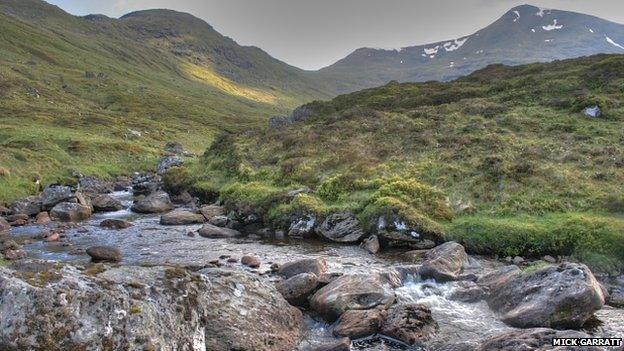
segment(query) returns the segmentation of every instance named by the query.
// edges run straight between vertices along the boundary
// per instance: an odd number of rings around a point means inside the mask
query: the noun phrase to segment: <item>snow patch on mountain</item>
[[[463,37],[465,38],[456,39],[453,41],[447,42],[443,44],[444,49],[448,52],[457,50],[458,49],[462,46],[463,46],[465,42],[470,38],[468,37]]]
[[[589,32],[592,33],[594,33],[594,30],[590,28],[589,27]]]
[[[606,40],[608,43],[617,47],[624,50],[624,46],[621,45],[612,40],[610,37],[606,36],[605,35]]]
[[[520,12],[516,10],[512,11],[514,12],[514,14],[518,17],[514,18],[513,22],[517,22],[517,19],[518,21],[521,17]]]
[[[558,30],[563,28],[563,25],[558,25],[557,23],[557,19],[554,19],[554,23],[552,24],[547,25],[541,27],[546,31]]]
[[[424,53],[428,55],[437,54],[437,53],[439,49],[439,45],[431,48],[424,48]]]
[[[536,14],[536,16],[543,17],[546,15],[551,13],[551,10],[544,8],[539,8],[539,10]]]

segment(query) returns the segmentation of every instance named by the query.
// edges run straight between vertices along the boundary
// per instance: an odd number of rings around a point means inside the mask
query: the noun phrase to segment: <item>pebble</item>
[[[242,257],[241,262],[244,265],[253,268],[258,268],[261,264],[260,260],[256,257],[247,255]]]

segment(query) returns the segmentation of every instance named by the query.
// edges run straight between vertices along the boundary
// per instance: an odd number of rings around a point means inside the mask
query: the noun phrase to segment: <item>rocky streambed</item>
[[[604,304],[616,300],[620,282],[616,277],[601,285],[585,265],[566,262],[523,262],[518,266],[485,257],[468,256],[461,245],[451,242],[421,250],[388,249],[372,254],[372,247],[293,237],[255,226],[233,227],[231,217],[220,205],[199,205],[191,198],[171,199],[152,178],[138,175],[133,179],[103,186],[93,179],[78,191],[64,187],[47,188],[41,196],[20,201],[3,211],[2,253],[12,263],[0,268],[0,349],[63,350],[73,348],[92,350],[509,350],[551,349],[552,337],[624,337],[624,310]],[[343,230],[337,238],[350,238],[350,234]],[[304,221],[295,230],[308,230]]]

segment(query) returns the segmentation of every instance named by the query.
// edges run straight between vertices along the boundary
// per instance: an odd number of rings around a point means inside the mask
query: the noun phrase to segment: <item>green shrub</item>
[[[262,215],[267,213],[271,207],[275,206],[283,201],[286,196],[286,192],[284,188],[279,188],[260,182],[256,182],[244,183],[237,182],[224,186],[220,191],[220,195],[227,205],[231,207],[235,207],[244,212],[254,212]]]

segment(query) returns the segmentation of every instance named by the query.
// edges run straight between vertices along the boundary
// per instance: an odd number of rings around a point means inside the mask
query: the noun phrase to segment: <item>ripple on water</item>
[[[430,308],[434,319],[439,324],[439,330],[432,344],[436,346],[442,340],[445,344],[460,343],[475,343],[492,334],[513,329],[505,324],[496,317],[495,313],[490,310],[485,301],[470,303],[450,300],[449,296],[457,289],[455,283],[438,283],[433,280],[412,280],[396,290],[398,300],[403,302],[422,303]]]

